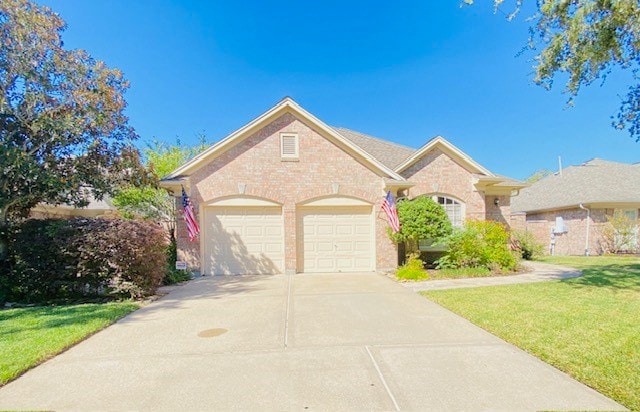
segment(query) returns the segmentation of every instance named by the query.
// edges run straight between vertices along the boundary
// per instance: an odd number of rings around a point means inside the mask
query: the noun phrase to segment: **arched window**
[[[463,204],[455,199],[449,197],[438,195],[434,195],[432,199],[442,205],[446,212],[451,222],[454,227],[461,227],[464,221],[464,217]]]

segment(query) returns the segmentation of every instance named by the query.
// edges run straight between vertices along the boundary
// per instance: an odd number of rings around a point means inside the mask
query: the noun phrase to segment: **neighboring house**
[[[559,255],[579,255],[600,254],[608,252],[603,230],[608,220],[617,210],[636,222],[640,205],[640,165],[613,162],[595,158],[579,166],[571,166],[554,175],[547,176],[529,187],[520,191],[519,195],[512,198],[512,227],[530,231],[540,243],[544,244],[548,253]]]
[[[398,260],[397,247],[387,236],[388,221],[380,206],[387,190],[400,197],[431,196],[443,205],[454,223],[460,226],[465,219],[495,219],[506,224],[510,215],[510,195],[513,190],[523,187],[523,183],[493,174],[443,138],[436,137],[417,150],[345,129],[330,127],[289,98],[285,98],[268,111],[212,146],[166,177],[160,184],[179,196],[183,185],[195,208],[201,231],[197,241],[189,242],[183,219],[178,218],[178,257],[195,270],[207,274],[297,273],[380,271],[396,268]],[[182,217],[182,202],[177,198],[178,215]]]
[[[111,202],[110,198],[106,196],[101,200],[97,200],[89,195],[88,200],[88,205],[80,208],[64,204],[57,205],[53,205],[45,203],[40,203],[31,210],[30,217],[35,219],[58,218],[67,219],[77,217],[82,217],[91,218],[109,216],[115,213],[116,209]]]

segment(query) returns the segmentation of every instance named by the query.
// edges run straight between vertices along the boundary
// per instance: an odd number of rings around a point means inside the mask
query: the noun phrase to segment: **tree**
[[[626,128],[635,140],[640,141],[640,5],[637,0],[538,0],[537,14],[533,16],[534,24],[531,28],[530,45],[531,49],[542,49],[537,56],[536,73],[533,81],[549,90],[560,73],[568,75],[565,91],[570,95],[570,104],[583,86],[587,86],[597,81],[604,81],[615,68],[631,71],[632,81],[623,100],[619,111],[613,121],[613,126],[619,129]],[[520,10],[523,0],[515,0],[512,11],[508,13],[508,19],[513,18]],[[496,10],[503,5],[504,0],[493,0]],[[463,0],[470,4],[474,0]]]
[[[525,181],[530,184],[533,184],[548,176],[553,175],[553,174],[554,173],[547,169],[541,169],[536,171],[528,177],[527,177]]]
[[[103,62],[95,60],[84,50],[65,50],[61,37],[66,23],[47,7],[37,5],[27,0],[0,0],[0,115],[0,169],[4,172],[0,176],[0,261],[6,256],[6,241],[2,235],[13,218],[26,215],[32,207],[41,202],[55,204],[64,203],[79,206],[86,205],[87,189],[98,199],[112,191],[119,182],[131,180],[138,176],[139,157],[131,142],[137,137],[124,114],[126,104],[123,95],[129,84],[118,69],[109,69]]]
[[[164,189],[159,188],[154,184],[140,186],[132,185],[120,188],[117,192],[113,200],[114,205],[130,217],[140,217],[146,219],[152,219],[166,223],[169,227],[169,231],[173,233],[175,226],[175,211],[173,197]],[[204,136],[200,136],[200,142],[196,145],[191,147],[182,145],[179,140],[173,145],[155,141],[143,150],[147,171],[157,179],[168,174],[207,148]]]
[[[407,254],[417,250],[419,240],[432,240],[436,243],[452,233],[452,225],[443,207],[439,204],[429,197],[421,196],[411,200],[406,200],[398,202],[397,207],[398,215],[401,226],[401,230],[390,235],[391,239],[397,243],[403,242],[407,244]]]
[[[152,219],[160,222],[167,228],[172,243],[175,239],[175,208],[174,197],[165,190],[154,184],[142,186],[131,185],[119,189],[113,199],[114,205],[128,217],[140,217],[144,219]],[[157,178],[165,176],[207,148],[205,137],[201,134],[198,145],[192,146],[184,146],[178,140],[174,146],[155,141],[143,150],[146,165],[148,172]]]

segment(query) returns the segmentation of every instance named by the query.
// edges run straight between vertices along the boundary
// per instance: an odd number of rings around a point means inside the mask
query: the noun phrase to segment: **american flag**
[[[386,196],[382,204],[382,210],[386,213],[389,220],[389,224],[394,232],[400,232],[400,224],[396,207],[395,199],[390,191],[388,191]]]
[[[190,240],[193,241],[196,237],[200,231],[195,215],[193,206],[183,186],[182,188],[182,194],[183,214]]]

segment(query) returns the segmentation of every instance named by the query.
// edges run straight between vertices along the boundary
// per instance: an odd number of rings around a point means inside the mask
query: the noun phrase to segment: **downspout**
[[[586,208],[581,202],[579,205],[580,209],[586,210],[587,212],[586,232],[585,249],[584,255],[588,256],[590,255],[589,250],[589,244],[590,224],[590,209]]]

